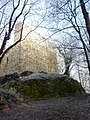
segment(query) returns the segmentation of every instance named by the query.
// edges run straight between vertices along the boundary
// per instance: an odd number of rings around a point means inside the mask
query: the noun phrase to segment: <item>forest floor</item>
[[[12,108],[11,109],[7,109],[2,111],[1,109],[0,112],[0,120],[90,120],[90,94],[88,94],[86,95],[74,97],[68,97],[56,99],[45,100],[35,101],[29,101],[25,102],[25,101],[22,102],[17,105],[12,106]]]

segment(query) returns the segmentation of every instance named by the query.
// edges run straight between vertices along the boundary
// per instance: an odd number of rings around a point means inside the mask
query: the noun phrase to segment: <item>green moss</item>
[[[70,96],[74,96],[76,95],[85,93],[85,92],[81,85],[76,81],[72,79],[67,80],[61,79],[62,80],[56,79],[58,80],[32,80],[27,82],[19,83],[21,82],[7,83],[5,86],[4,84],[4,88],[10,89],[11,88],[15,88],[17,91],[17,93],[21,93],[21,94],[25,99],[38,100],[43,99],[56,98]]]

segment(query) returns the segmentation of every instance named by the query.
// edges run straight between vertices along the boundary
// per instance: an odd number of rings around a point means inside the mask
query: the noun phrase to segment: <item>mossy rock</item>
[[[41,79],[26,81],[22,82],[18,81],[20,82],[10,82],[4,85],[4,88],[8,89],[12,88],[16,89],[17,93],[20,93],[23,97],[24,99],[37,100],[53,98],[58,98],[62,97],[73,96],[80,95],[85,93],[85,91],[79,82],[71,78],[68,78],[68,79],[64,77],[64,78],[62,77],[61,79],[51,80],[46,79],[44,80],[39,80]]]
[[[34,73],[31,71],[25,71],[21,73],[20,72],[20,76],[28,76]]]
[[[17,81],[21,78],[20,77],[19,73],[15,72],[11,73],[10,73],[0,76],[0,84],[2,85],[8,82],[13,81]]]

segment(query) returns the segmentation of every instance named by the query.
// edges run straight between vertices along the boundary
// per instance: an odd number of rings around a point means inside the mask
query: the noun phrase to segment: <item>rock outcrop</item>
[[[17,76],[15,72],[14,76],[15,75],[18,77],[13,77],[13,75],[7,75],[7,81],[9,81],[4,83],[6,84],[3,84],[3,88],[8,90],[12,89],[16,91],[15,94],[17,95],[19,94],[20,99],[21,97],[25,99],[38,100],[42,99],[57,98],[62,97],[73,96],[78,95],[85,94],[85,90],[84,89],[78,81],[73,79],[74,78],[71,78],[66,75],[62,75],[55,73],[49,73],[38,71],[40,72],[33,73],[27,76],[21,76],[18,74]]]
[[[19,73],[15,72],[12,73],[3,75],[4,76],[0,76],[0,84],[4,84],[8,82],[16,80],[14,81],[18,81],[20,77]]]
[[[28,76],[32,74],[34,72],[30,71],[25,71],[21,73],[20,72],[20,76]]]
[[[18,100],[17,99],[15,95],[11,93],[4,89],[0,88],[0,110],[9,110],[10,109],[12,104],[16,104]]]

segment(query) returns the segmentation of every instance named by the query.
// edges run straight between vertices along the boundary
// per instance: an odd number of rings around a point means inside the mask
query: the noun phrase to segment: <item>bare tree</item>
[[[83,50],[81,51],[85,53],[83,54],[85,57],[89,74],[90,75],[90,47],[89,49],[90,41],[89,43],[90,39],[90,22],[88,13],[86,7],[87,3],[89,7],[89,0],[85,1],[81,0],[80,1],[72,0],[65,0],[61,1],[63,0],[58,1],[60,0],[50,1],[46,0],[49,4],[47,5],[48,17],[49,15],[48,19],[48,21],[50,17],[50,22],[52,22],[53,26],[50,24],[49,27],[44,26],[46,27],[44,28],[50,29],[53,33],[48,37],[51,37],[56,34],[58,34],[56,33],[62,34],[62,32],[66,33],[74,38],[78,41],[80,46],[78,48],[77,46],[75,47],[79,50],[77,51],[81,50]],[[85,24],[84,22],[85,20]]]
[[[72,69],[74,66],[77,58],[76,54],[77,52],[76,43],[73,39],[72,41],[72,38],[67,36],[68,37],[64,37],[60,40],[62,41],[54,39],[54,42],[57,44],[55,46],[58,50],[60,54],[62,54],[64,60],[64,64],[65,70],[64,68],[63,74],[65,74],[69,76],[70,76],[70,74],[72,70]]]
[[[85,22],[86,27],[89,37],[89,46],[90,44],[90,20],[88,10],[87,12],[84,0],[80,0],[80,4],[81,6],[82,12]]]
[[[2,3],[1,1],[0,14],[1,12],[0,17],[1,15],[0,24],[0,35],[1,39],[0,42],[1,40],[0,55],[0,65],[1,63],[3,58],[8,51],[22,40],[22,35],[24,23],[26,18],[34,6],[36,5],[37,1],[37,0],[32,1],[28,0],[10,0],[6,1],[6,2],[2,4]],[[11,35],[13,31],[15,26],[20,19],[22,19],[22,27],[21,27],[19,40],[18,40],[10,46],[7,49],[6,46],[8,41],[10,41]],[[9,6],[11,6],[10,10],[8,10],[9,8]],[[6,15],[7,13],[8,15],[8,16]],[[8,13],[9,11],[9,15]]]

